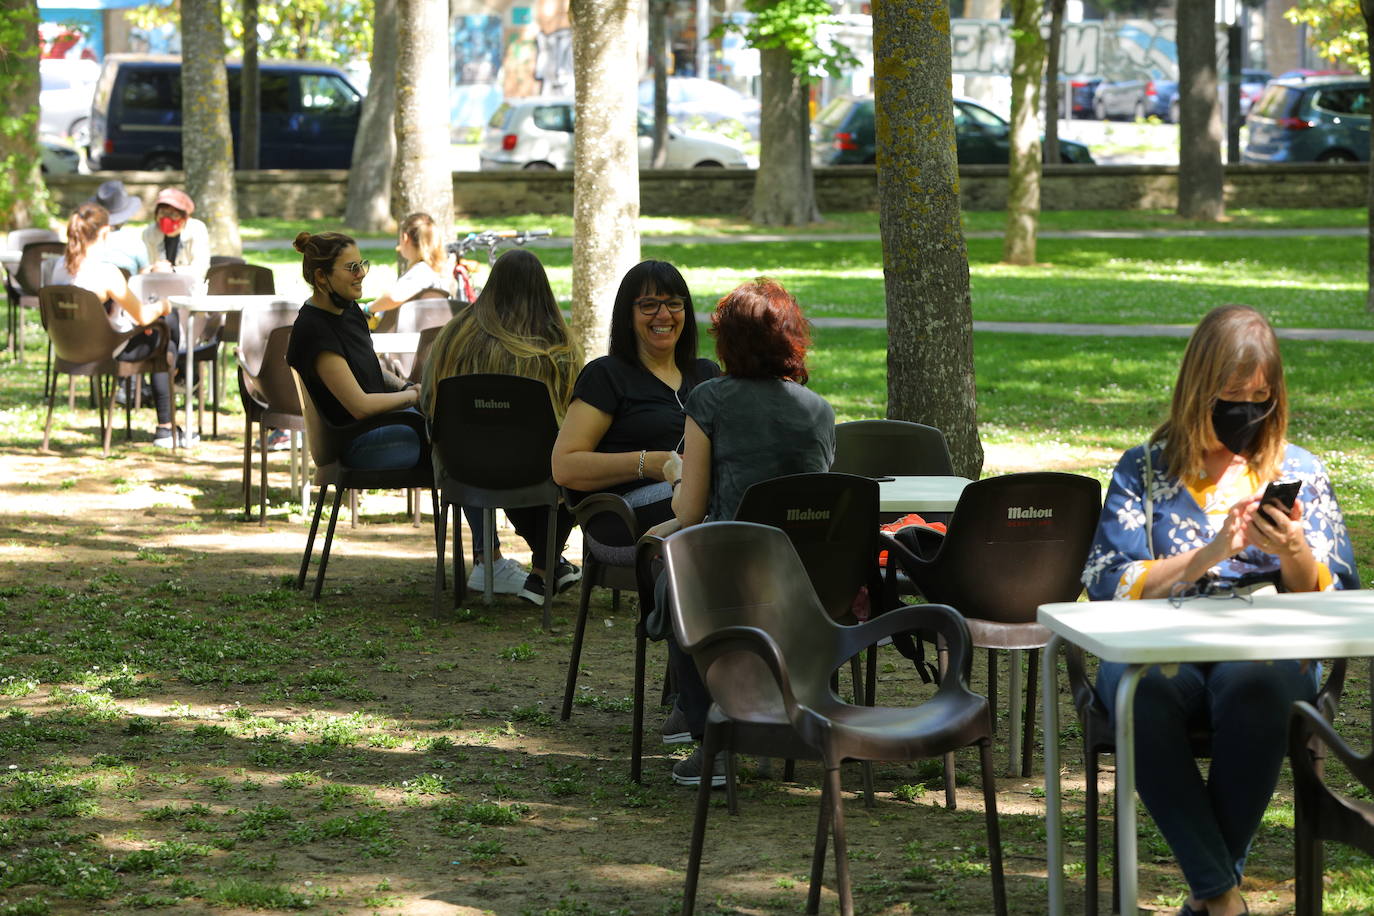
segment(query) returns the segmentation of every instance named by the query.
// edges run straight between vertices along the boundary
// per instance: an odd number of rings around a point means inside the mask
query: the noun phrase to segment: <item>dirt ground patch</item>
[[[629,781],[634,601],[596,592],[572,718],[559,718],[578,592],[559,597],[552,634],[541,631],[538,608],[510,599],[485,608],[477,596],[437,621],[431,614],[433,546],[429,527],[411,528],[399,494],[365,494],[359,528],[340,524],[321,602],[288,588],[300,561],[306,524],[288,508],[273,508],[265,528],[242,515],[238,417],[223,417],[220,439],[180,456],[157,451],[143,437],[102,460],[90,425],[60,432],[53,456],[5,447],[0,481],[0,912],[70,914],[148,909],[187,914],[306,908],[325,913],[494,914],[672,913],[680,906],[694,794],[670,782],[671,751],[658,742],[661,646],[651,646],[643,785]],[[858,910],[875,914],[992,912],[977,753],[958,754],[958,809],[945,809],[939,761],[875,767],[875,805],[864,806],[857,767],[845,772],[850,856]],[[740,816],[729,817],[720,792],[712,804],[698,906],[703,913],[783,913],[803,910],[822,771],[803,761],[785,782],[781,764],[742,760]],[[1043,913],[1046,899],[1042,782],[1037,776],[999,778],[998,803],[1012,913]],[[1256,914],[1292,910],[1291,809],[1280,800],[1252,855],[1246,894]],[[1063,741],[1069,806],[1070,913],[1082,909],[1081,761],[1072,725]],[[1184,887],[1157,835],[1145,832],[1141,896],[1160,912],[1176,908]],[[930,691],[899,654],[880,654],[880,701],[912,703]],[[273,456],[274,500],[288,499],[284,455]],[[999,449],[994,463],[1008,467],[1037,460]],[[1004,700],[995,760],[1006,771]],[[831,859],[822,911],[836,911]],[[528,560],[513,532],[502,532],[508,554]],[[973,684],[986,683],[979,658]]]

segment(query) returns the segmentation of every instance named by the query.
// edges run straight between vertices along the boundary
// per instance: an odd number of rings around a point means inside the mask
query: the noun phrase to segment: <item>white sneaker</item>
[[[519,594],[523,588],[527,577],[527,572],[514,558],[502,557],[495,561],[495,571],[493,583],[493,594]],[[486,582],[486,564],[475,564],[467,582],[468,589],[481,592],[485,590]]]

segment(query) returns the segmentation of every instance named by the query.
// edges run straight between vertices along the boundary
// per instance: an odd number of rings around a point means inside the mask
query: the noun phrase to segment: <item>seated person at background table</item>
[[[1229,304],[1213,310],[1199,323],[1187,346],[1174,388],[1169,416],[1144,445],[1126,451],[1113,474],[1083,577],[1091,600],[1180,597],[1263,584],[1292,592],[1359,587],[1350,540],[1324,466],[1312,454],[1285,441],[1288,405],[1278,341],[1266,318],[1250,307]],[[1246,855],[1274,789],[1285,752],[1289,709],[1294,700],[1314,698],[1319,668],[1305,661],[1182,664],[1174,677],[1152,668],[1140,683],[1134,709],[1139,794],[1167,840],[1183,872],[1191,893],[1181,913],[1232,916],[1248,911],[1238,889]],[[1209,717],[1213,731],[1213,758],[1205,779],[1190,751],[1188,723]],[[1259,501],[1266,483],[1280,479],[1300,481],[1301,491],[1290,512]],[[1124,665],[1101,662],[1096,689],[1108,709],[1113,707]]]
[[[580,352],[572,340],[540,260],[530,252],[512,249],[499,257],[484,288],[474,303],[449,321],[435,339],[426,366],[421,400],[425,414],[433,418],[438,382],[451,376],[484,373],[514,375],[540,380],[546,385],[556,417],[563,420],[581,364]],[[545,555],[548,515],[543,506],[505,509],[505,515],[533,551],[532,572],[527,576],[516,560],[500,557],[500,544],[484,545],[482,510],[465,510],[472,533],[474,565],[467,587],[483,590],[488,568],[494,571],[493,591],[512,594],[542,605],[549,559]],[[555,561],[555,590],[560,591],[580,580],[580,570],[559,556]],[[567,508],[559,505],[556,543],[560,552],[575,522]],[[435,454],[436,479],[444,473]]]
[[[675,517],[652,528],[659,537],[706,520],[732,520],[746,490],[755,483],[780,476],[828,471],[834,456],[834,412],[828,402],[805,386],[809,376],[805,363],[809,339],[809,326],[794,297],[773,279],[761,278],[740,286],[720,300],[712,317],[712,334],[726,374],[699,384],[686,399],[685,447],[681,457],[673,453],[663,467],[673,489],[672,509]],[[665,741],[701,740],[711,699],[693,661],[668,635],[669,658],[679,690],[676,703],[663,732]],[[673,766],[673,779],[681,785],[699,785],[703,767],[699,745],[692,755]],[[723,767],[713,767],[713,783],[724,783]]]
[[[207,226],[201,221],[191,217],[196,205],[186,193],[176,188],[169,187],[161,190],[156,198],[153,223],[143,230],[142,237],[146,250],[151,272],[160,273],[172,272],[189,275],[198,281],[203,280],[210,265],[210,243]]]
[[[101,183],[96,193],[88,202],[100,205],[109,212],[110,233],[105,243],[99,247],[101,256],[130,276],[145,271],[149,265],[146,247],[142,239],[142,230],[127,224],[143,210],[142,200],[129,194],[120,180],[112,180]]]
[[[419,389],[383,370],[372,345],[371,335],[357,301],[370,263],[362,258],[354,239],[336,232],[300,232],[293,243],[302,256],[302,274],[313,290],[299,311],[288,344],[287,363],[299,373],[305,387],[321,416],[338,427],[376,415],[418,406]],[[353,438],[341,458],[351,467],[367,469],[411,468],[417,465],[428,446],[410,425],[397,424],[378,427]]]
[[[112,325],[121,333],[141,328],[143,333],[135,333],[115,357],[120,361],[139,362],[147,358],[163,343],[160,335],[169,334],[169,346],[174,352],[179,339],[179,323],[165,300],[146,303],[133,293],[121,271],[101,255],[101,249],[110,235],[108,211],[100,205],[88,202],[79,206],[68,220],[66,254],[53,265],[51,282],[56,285],[72,285],[94,292],[104,304]],[[154,438],[154,446],[170,448],[174,446],[174,436],[181,437],[185,445],[185,433],[179,429],[173,432],[173,407],[169,372],[154,372],[151,380],[158,423]],[[159,318],[168,316],[166,323],[150,326]]]
[[[690,292],[678,269],[665,261],[646,260],[631,268],[621,281],[613,307],[608,355],[589,361],[579,376],[551,458],[555,481],[578,495],[603,490],[622,495],[634,511],[642,530],[672,517],[671,490],[662,466],[681,447],[684,425],[683,405],[696,385],[720,373],[715,363],[697,356],[697,329]],[[584,533],[605,545],[632,546],[613,522],[603,526],[595,521]]]
[[[433,291],[433,295],[449,298],[452,286],[451,274],[446,280],[444,273],[447,259],[441,235],[432,217],[424,213],[415,213],[407,217],[400,225],[398,243],[395,250],[409,267],[385,293],[364,306],[365,314],[374,315],[396,308],[428,291]]]

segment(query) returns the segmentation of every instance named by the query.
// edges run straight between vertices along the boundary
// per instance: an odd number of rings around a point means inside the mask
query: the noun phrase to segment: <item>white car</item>
[[[100,65],[91,60],[71,59],[41,59],[40,64],[40,129],[43,133],[72,137],[78,146],[87,146],[89,135],[89,120],[96,83],[100,72]]]
[[[567,99],[534,97],[522,99],[508,99],[499,106],[487,125],[480,153],[481,170],[539,169],[571,169],[573,162],[573,102]],[[696,135],[669,126],[666,168],[718,167],[746,168],[752,165],[739,145],[718,138]],[[652,156],[652,116],[641,110],[638,114],[638,143],[640,168],[649,168]]]
[[[76,174],[84,170],[80,151],[68,139],[40,133],[41,171],[45,174]]]
[[[760,101],[721,83],[699,77],[667,77],[667,107],[671,121],[689,126],[699,122],[714,126],[723,121],[733,121],[743,125],[754,138],[759,137]],[[638,104],[643,109],[652,111],[654,103],[654,84],[651,79],[640,83],[638,89]]]

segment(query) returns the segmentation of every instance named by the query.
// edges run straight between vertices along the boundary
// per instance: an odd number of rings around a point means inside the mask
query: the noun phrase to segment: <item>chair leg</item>
[[[550,632],[552,627],[552,604],[557,591],[556,572],[559,559],[557,538],[558,516],[558,502],[556,497],[550,506],[547,526],[544,595],[542,618],[542,625],[545,632]]]
[[[1085,739],[1083,747],[1085,770],[1085,868],[1084,872],[1085,894],[1084,916],[1098,916],[1098,869],[1099,847],[1098,814],[1098,773],[1097,756]]]
[[[321,488],[314,511],[301,566],[295,586],[297,590],[302,590],[313,550],[313,546],[321,516],[325,499],[330,485],[326,482]]]
[[[244,424],[243,459],[241,482],[241,487],[244,500],[244,518],[251,518],[251,464],[252,442],[252,430],[254,423],[250,415],[246,414]]]
[[[108,379],[109,385],[109,395],[102,405],[105,415],[104,419],[108,421],[102,423],[102,438],[103,456],[109,457],[113,423],[113,412],[115,404],[115,397],[118,389],[117,380],[114,376]]]
[[[212,364],[212,390],[213,394],[212,407],[212,437],[217,439],[218,435],[217,425],[220,401],[220,391],[223,373],[218,355],[217,353]]]
[[[486,573],[483,598],[485,604],[489,606],[494,603],[494,582],[493,563],[489,561],[493,555],[496,542],[495,523],[495,509],[489,508],[483,510],[484,550],[484,559],[486,563]]]
[[[838,763],[834,768],[827,770],[826,778],[832,812],[831,816],[836,872],[836,882],[842,916],[853,916],[853,902],[848,860],[843,810],[843,799],[840,780],[840,774]]]
[[[957,810],[956,781],[956,770],[955,753],[947,752],[943,756],[945,792],[947,810]],[[937,649],[937,670],[942,681],[945,675],[948,664],[948,653],[943,641],[939,641]],[[991,720],[991,709],[989,714]]]
[[[1295,854],[1295,916],[1320,916],[1323,892],[1322,869],[1322,842],[1313,823],[1313,813],[1300,792],[1295,792],[1294,806],[1295,812],[1294,842]]]
[[[992,732],[991,736],[995,741],[997,729],[997,661],[996,650],[987,649],[987,671],[988,691],[987,695]]]
[[[454,584],[453,591],[453,606],[456,611],[461,602],[467,599],[467,582],[466,559],[464,552],[462,534],[463,514],[460,508],[455,505],[453,513],[453,543],[452,547]]]
[[[349,489],[349,501],[351,516],[350,527],[356,529],[358,518],[358,499],[356,490]]]
[[[599,564],[592,558],[587,558],[584,563],[583,575],[581,583],[579,609],[573,639],[560,719],[567,722],[570,718],[572,705],[578,675],[578,669],[589,609],[590,594],[595,573]]]
[[[1022,744],[1021,774],[1023,778],[1031,776],[1032,754],[1035,737],[1036,703],[1036,692],[1041,650],[1033,649],[1028,651],[1028,663]]]
[[[47,409],[42,446],[42,450],[46,452],[49,450],[50,437],[55,399],[56,397],[56,380],[54,377],[51,388],[47,393]]]
[[[1022,735],[1021,721],[1024,690],[1021,650],[1010,650],[1008,654],[1007,700],[1008,716],[1007,741],[1008,753],[1008,774],[1015,774],[1019,769],[1019,759],[1021,755]]]
[[[632,720],[632,746],[631,779],[637,784],[642,783],[643,727],[645,700],[645,685],[647,642],[647,635],[642,626],[637,623],[635,631],[635,653],[634,698]]]
[[[863,679],[862,665],[860,656],[856,655],[850,659],[850,671],[853,688],[854,705],[866,705],[865,698]]]
[[[739,812],[737,784],[737,762],[735,753],[731,752],[724,755],[725,759],[725,767],[727,798],[727,811],[732,816],[737,816]],[[707,772],[704,776],[709,774],[712,768],[708,762]]]
[[[867,651],[867,663],[865,697],[866,704],[870,706],[876,705],[876,683],[877,645],[870,645]]]
[[[822,784],[822,794],[819,805],[818,820],[814,846],[806,910],[808,914],[818,914],[821,892],[825,857],[830,829],[830,820],[832,809],[830,798],[831,784],[827,778]],[[790,767],[795,761],[788,759],[787,763]]]
[[[442,618],[442,594],[444,590],[445,566],[445,546],[447,538],[446,526],[448,510],[448,504],[436,502],[433,515],[433,523],[436,553],[436,566],[434,576],[434,584],[432,616],[436,618]]]
[[[795,775],[796,763],[795,759],[789,758],[784,761],[784,781],[790,782],[795,779]]]
[[[682,914],[688,916],[693,913],[710,799],[712,790],[710,774],[715,750],[718,742],[716,729],[708,723],[703,739],[702,746],[705,771],[699,783],[684,891]]]
[[[1007,916],[1007,905],[999,824],[996,803],[996,793],[997,789],[992,758],[992,743],[990,739],[979,744],[983,787],[988,848],[993,884],[994,908],[996,916]]]
[[[312,599],[318,601],[321,594],[331,547],[344,488],[336,483],[335,488],[335,496],[323,546],[320,564],[317,573]],[[350,488],[349,493],[357,492]]]
[[[265,526],[267,497],[267,468],[268,462],[267,439],[267,428],[265,424],[259,422],[258,426],[259,444],[259,469],[260,473],[259,492],[259,527]],[[318,520],[319,516],[318,506],[314,517]],[[325,495],[321,492],[321,499]],[[293,490],[294,488],[294,475],[293,477]]]

